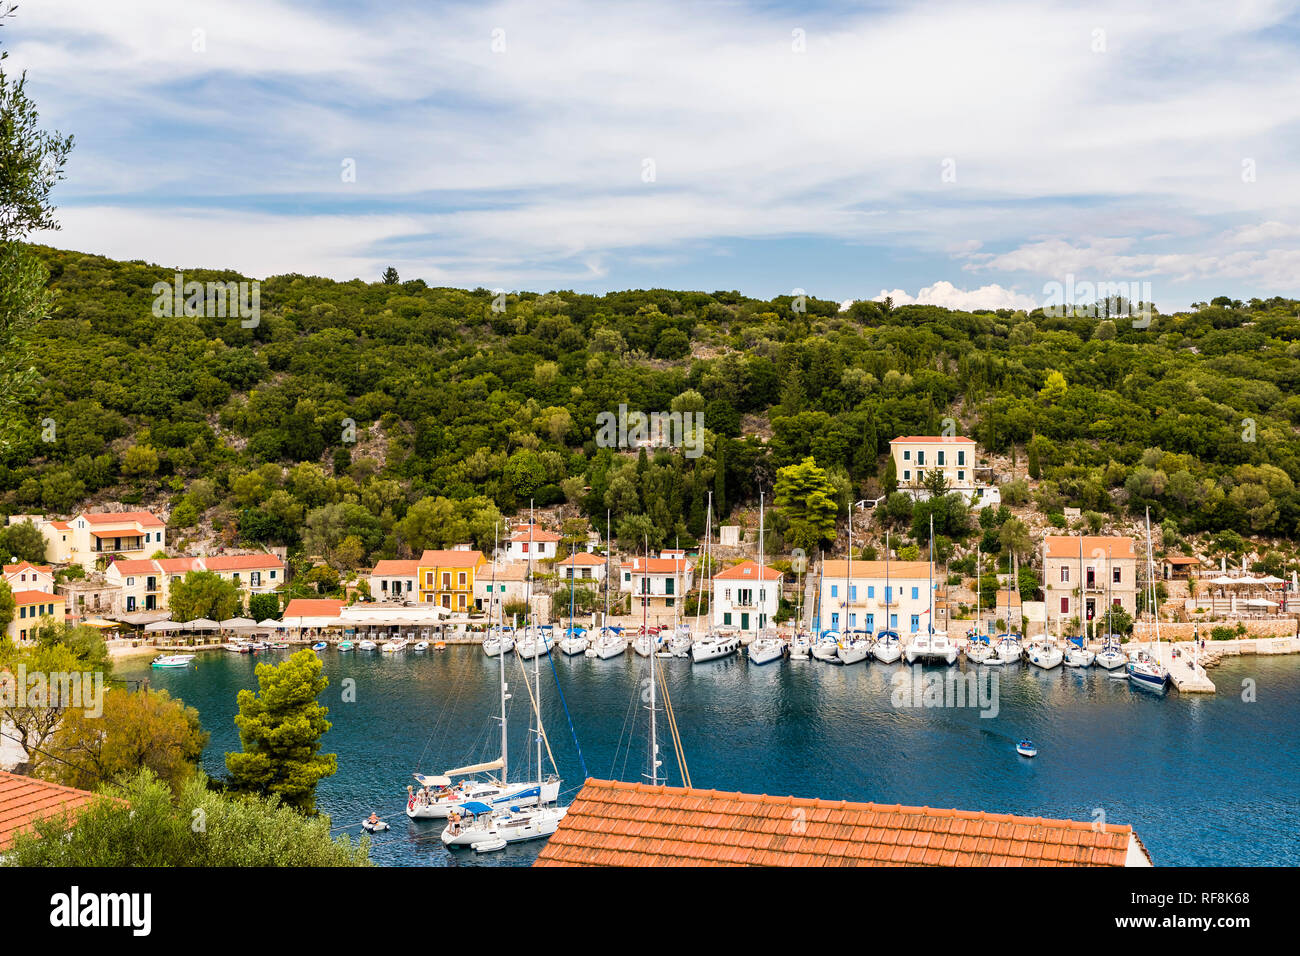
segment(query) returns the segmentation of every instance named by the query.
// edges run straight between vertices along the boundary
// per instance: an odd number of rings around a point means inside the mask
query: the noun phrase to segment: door
[[[747,612],[741,614],[741,629],[745,631],[749,630],[750,626],[749,622],[750,618],[749,614]]]

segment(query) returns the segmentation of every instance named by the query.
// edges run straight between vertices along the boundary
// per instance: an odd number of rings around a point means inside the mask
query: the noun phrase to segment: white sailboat
[[[1050,670],[1062,664],[1064,655],[1060,647],[1045,637],[1041,640],[1032,641],[1025,650],[1025,654],[1030,664],[1044,670]]]
[[[913,635],[911,641],[905,646],[905,656],[909,664],[926,661],[953,664],[957,656],[957,647],[949,640],[946,631],[939,631],[934,628],[933,541],[933,516],[930,516],[930,525],[928,590],[929,604],[926,614],[926,623],[924,628]]]
[[[731,656],[738,653],[741,643],[740,633],[735,628],[711,626],[706,632],[704,636],[693,641],[689,650],[692,663],[703,663]],[[705,549],[708,554],[708,562],[706,566],[708,577],[710,616],[714,614],[716,585],[713,579],[712,570],[711,508],[712,496],[710,491],[706,519]]]
[[[499,625],[498,627],[489,629],[483,641],[483,649],[486,656],[495,657],[511,652],[515,647],[514,628],[508,625]]]
[[[901,638],[893,624],[890,611],[893,605],[892,590],[890,582],[890,535],[887,529],[886,536],[885,559],[886,585],[885,590],[885,612],[886,627],[878,632],[872,648],[872,656],[881,663],[890,664],[898,662],[903,656],[903,644]]]
[[[519,790],[487,800],[479,799],[466,800],[458,807],[448,807],[445,815],[449,822],[442,832],[441,841],[448,847],[465,847],[480,844],[496,847],[502,841],[510,843],[542,838],[552,834],[568,810],[557,804],[561,782],[556,772],[544,780],[519,786]],[[541,776],[544,733],[541,714],[541,687],[538,654],[533,654],[533,687],[530,695],[537,724],[535,729],[537,770]],[[505,781],[507,747],[506,701],[509,697],[504,677],[504,655],[501,659],[502,747],[501,765],[503,786]]]
[[[1096,656],[1094,652],[1086,647],[1087,622],[1086,617],[1086,599],[1085,590],[1086,580],[1083,562],[1083,537],[1079,535],[1079,571],[1080,605],[1084,610],[1084,616],[1085,620],[1081,622],[1082,632],[1079,636],[1070,638],[1067,644],[1063,662],[1066,666],[1074,668],[1084,668],[1092,666]]]
[[[1011,632],[1011,595],[1012,581],[1016,577],[1014,555],[1008,555],[1008,606],[1006,622],[1009,631],[998,634],[993,644],[994,654],[984,663],[995,666],[1004,666],[1020,662],[1024,654],[1024,648],[1017,633]]]
[[[1097,653],[1094,661],[1096,665],[1110,671],[1125,665],[1128,660],[1126,653],[1122,649],[1120,636],[1111,632],[1111,618],[1113,607],[1111,596],[1111,582],[1114,576],[1108,573],[1107,578],[1107,602],[1106,625],[1107,632],[1103,639],[1103,646]]]
[[[500,756],[495,760],[459,767],[435,775],[413,774],[422,787],[417,791],[408,785],[407,816],[413,819],[431,819],[446,818],[452,810],[474,802],[491,808],[507,802],[520,805],[558,800],[560,780],[553,776],[544,780],[508,782],[508,726],[507,703],[511,698],[505,676],[505,654],[498,654],[499,664],[501,747]],[[499,770],[501,776],[478,780],[477,775],[488,774]]]
[[[1158,658],[1141,651],[1127,666],[1127,675],[1133,685],[1149,690],[1160,691],[1166,690],[1170,679],[1168,671]],[[1147,574],[1157,647],[1160,643],[1159,616],[1154,567],[1152,555],[1149,508],[1146,510],[1147,559]]]
[[[852,520],[854,507],[850,505],[848,523],[848,568],[845,601],[845,617],[848,628],[841,636],[836,646],[836,659],[840,664],[847,665],[866,660],[870,655],[872,644],[871,632],[856,628],[856,616],[853,610],[855,595],[852,574],[853,547]]]

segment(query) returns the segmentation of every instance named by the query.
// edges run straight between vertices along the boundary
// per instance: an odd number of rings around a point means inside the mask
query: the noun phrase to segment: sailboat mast
[[[977,541],[977,558],[975,570],[977,585],[977,629],[983,631],[982,610],[981,552],[979,543]]]
[[[760,490],[760,508],[759,547],[758,594],[759,592],[758,621],[759,627],[757,631],[761,634],[766,624],[763,611],[765,589],[763,584],[764,578],[764,556],[765,552],[764,541],[764,493]]]
[[[535,524],[535,512],[533,499],[530,499],[529,564],[529,608],[528,619],[533,641],[534,681],[536,704],[536,717],[538,726],[536,730],[537,776],[539,783],[542,779],[542,727],[539,661],[541,647],[539,629],[533,624],[531,601],[532,561]]]
[[[1151,606],[1153,615],[1156,644],[1160,642],[1158,607],[1152,550],[1149,509],[1147,505],[1145,521],[1146,525],[1148,577],[1151,596]]]
[[[501,734],[501,779],[503,786],[508,779],[507,692],[505,676],[505,651],[502,643],[501,620],[498,616],[498,651],[500,674]],[[493,571],[491,581],[492,596],[490,594],[489,607],[488,632],[490,638],[492,631],[492,611],[496,593],[496,562],[498,558],[499,540],[499,522],[494,522]]]
[[[711,533],[711,490],[708,494],[708,501],[706,515],[706,533],[703,545],[700,551],[702,563],[708,560],[708,550]],[[704,592],[704,581],[700,580],[699,591],[697,598],[697,609],[696,630],[699,631],[701,621]],[[710,610],[711,616],[713,611],[712,604]],[[707,564],[705,566],[707,575]]]
[[[846,619],[850,630],[853,626],[852,603],[854,593],[852,579],[852,564],[853,546],[852,527],[853,503],[850,503],[850,509],[848,519],[848,577],[846,595]]]
[[[893,627],[890,609],[892,604],[892,595],[889,570],[890,562],[890,532],[887,528],[886,535],[885,568],[886,572],[885,608],[885,618],[886,628],[892,630]]]
[[[1083,537],[1080,533],[1079,540],[1079,582],[1080,604],[1081,631],[1086,640],[1087,632],[1086,582],[1083,561]]]
[[[610,533],[610,510],[607,508],[607,532],[605,541],[606,553],[606,557],[605,598],[605,613],[602,625],[608,627],[609,605],[610,567],[611,546]]]
[[[652,786],[658,786],[657,769],[658,764],[657,755],[656,697],[655,674],[655,664],[657,653],[656,643],[648,631],[648,574],[649,551],[647,534],[644,539],[645,551],[645,566],[643,577],[645,591],[643,595],[643,633],[648,644],[650,677],[650,697],[649,701],[650,717],[650,780]]]
[[[933,583],[934,539],[933,526],[933,515],[931,514],[929,520],[929,547],[928,580],[929,613],[928,632],[932,636],[934,632],[933,598],[934,592]]]

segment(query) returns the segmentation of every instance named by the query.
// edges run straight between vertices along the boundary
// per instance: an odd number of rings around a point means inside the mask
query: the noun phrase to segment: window
[[[875,600],[875,586],[868,586],[868,599]]]
[[[919,587],[913,587],[912,590],[912,596],[911,594],[913,600],[919,599]]]
[[[831,587],[831,597],[834,598],[838,596],[838,586],[833,584]]]
[[[945,455],[944,451],[940,450],[937,453],[937,465],[941,466],[945,465]]]
[[[729,612],[725,612],[723,615],[723,623],[726,627],[732,625],[732,614]]]
[[[910,481],[911,475],[910,470],[905,469],[903,476],[905,481]]]
[[[924,469],[918,469],[917,474],[917,481],[922,483],[925,479],[925,473]]]
[[[134,586],[134,577],[128,577],[126,583],[127,586],[130,587]]]
[[[466,572],[460,572],[458,576],[458,585],[461,587],[465,587],[467,580],[467,576]]]
[[[919,465],[925,465],[925,454],[924,450],[918,450],[916,462]]]
[[[913,614],[910,619],[910,627],[912,632],[916,632],[920,630],[919,623],[919,615]]]
[[[849,585],[849,601],[857,601],[857,586],[853,585]]]
[[[903,457],[903,461],[911,461],[911,450],[904,450]]]
[[[665,579],[665,595],[671,595],[675,593],[675,579],[670,577]]]
[[[965,454],[964,450],[958,450],[957,455],[957,463],[960,467],[965,465]]]
[[[958,470],[957,477],[958,481],[964,481],[964,470]]]
[[[1069,571],[1069,567],[1065,565],[1062,565],[1060,571],[1060,581],[1067,584],[1070,580]]]
[[[1112,569],[1112,582],[1116,584],[1121,584],[1121,570],[1118,566]]]
[[[1060,610],[1061,614],[1069,614],[1069,598],[1064,596],[1061,600],[1061,605]]]
[[[674,598],[668,596],[665,600],[665,606],[670,607],[674,606]]]
[[[892,598],[893,586],[887,586],[885,590],[885,603],[889,604],[893,603]]]
[[[442,589],[450,589],[450,572],[442,572]]]

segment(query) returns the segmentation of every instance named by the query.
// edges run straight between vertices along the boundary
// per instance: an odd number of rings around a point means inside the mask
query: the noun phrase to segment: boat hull
[[[733,637],[724,640],[714,641],[707,640],[694,642],[691,646],[690,651],[691,658],[694,663],[702,663],[731,656],[737,653],[740,643],[739,637]]]
[[[549,781],[540,785],[535,782],[520,783],[494,788],[480,788],[458,796],[454,799],[439,800],[432,803],[412,805],[409,801],[406,810],[407,816],[412,819],[446,819],[451,811],[467,802],[476,801],[493,805],[507,805],[530,806],[540,803],[553,802],[558,799],[560,782]],[[520,796],[534,790],[540,790],[540,798],[536,795]]]

